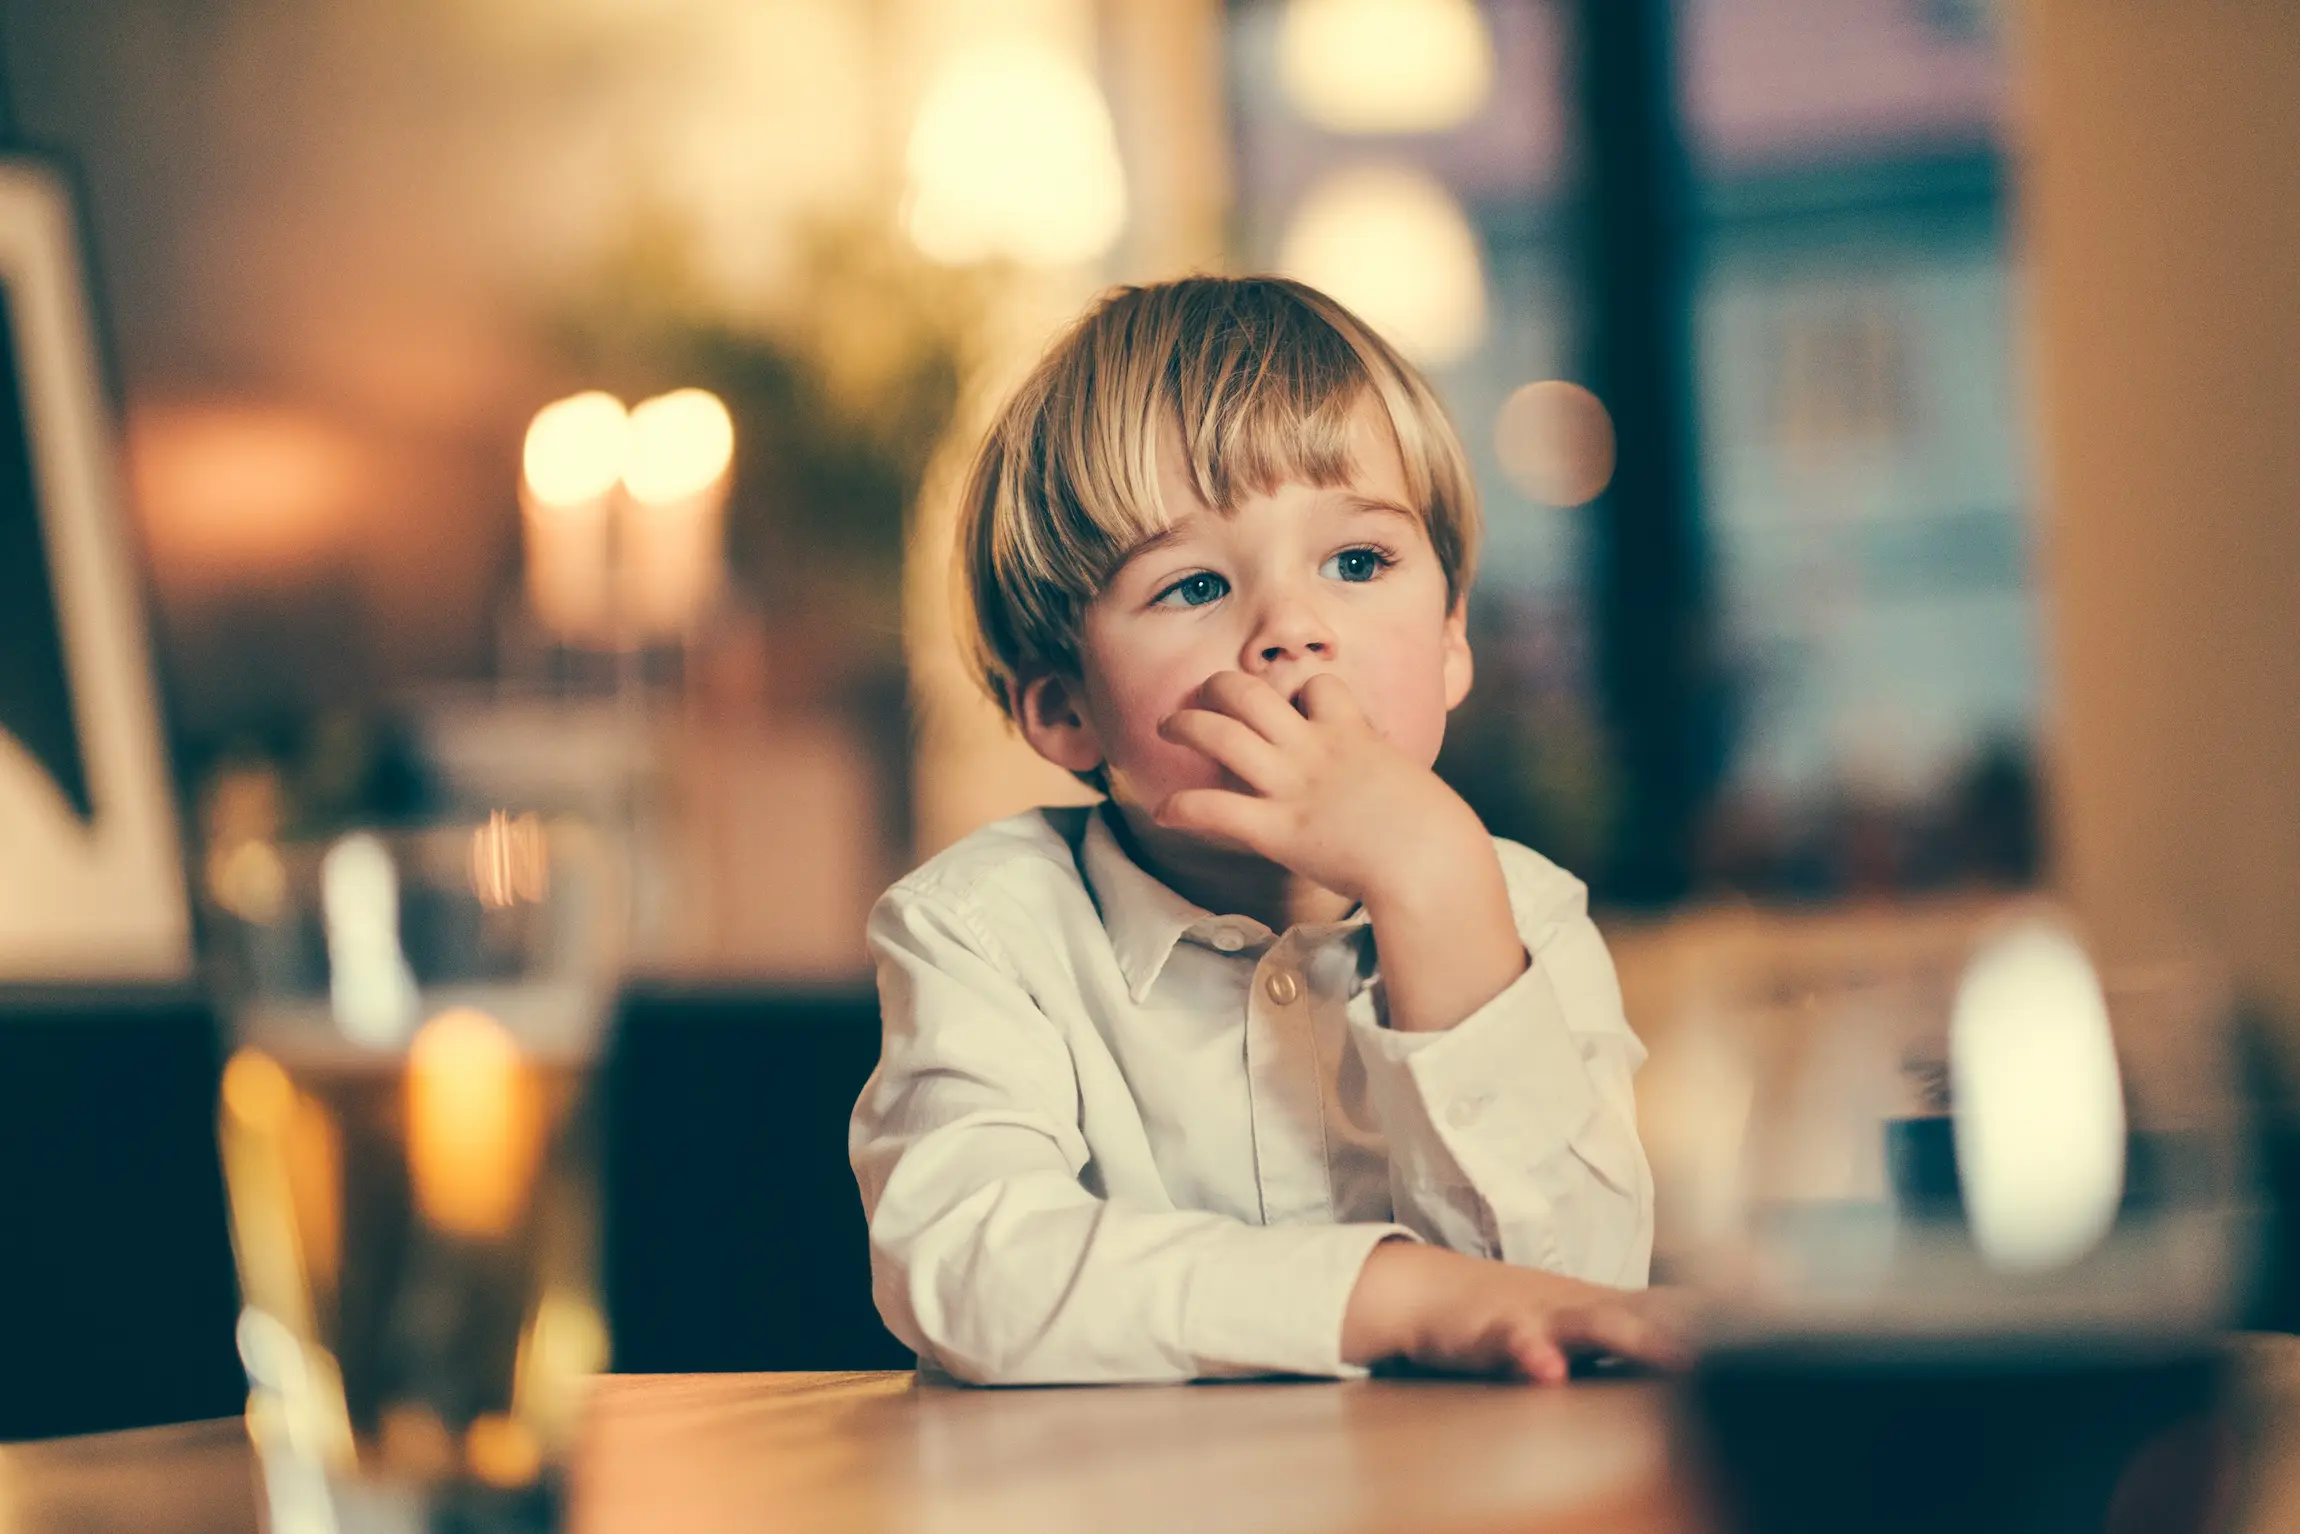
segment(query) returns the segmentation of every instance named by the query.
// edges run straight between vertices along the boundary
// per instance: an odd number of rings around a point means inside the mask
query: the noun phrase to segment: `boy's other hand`
[[[1690,1363],[1686,1296],[1669,1290],[1627,1291],[1394,1239],[1371,1252],[1346,1307],[1342,1343],[1344,1361],[1363,1366],[1395,1358],[1447,1372],[1513,1377],[1542,1384],[1564,1383],[1574,1358],[1607,1354],[1666,1369],[1681,1369]]]
[[[1157,825],[1237,845],[1364,906],[1376,930],[1389,1026],[1404,1032],[1451,1028],[1523,974],[1529,961],[1513,923],[1507,887],[1492,841],[1473,809],[1431,770],[1374,729],[1343,679],[1328,672],[1313,676],[1291,699],[1259,677],[1231,670],[1210,676],[1187,705],[1160,722],[1163,737],[1204,753],[1243,786],[1178,791],[1153,809]]]

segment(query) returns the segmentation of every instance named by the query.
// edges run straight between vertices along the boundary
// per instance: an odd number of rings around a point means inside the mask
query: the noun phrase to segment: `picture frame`
[[[181,984],[193,973],[192,921],[181,837],[164,744],[143,584],[124,511],[119,432],[100,348],[74,184],[58,162],[36,153],[0,152],[0,699],[0,986]]]

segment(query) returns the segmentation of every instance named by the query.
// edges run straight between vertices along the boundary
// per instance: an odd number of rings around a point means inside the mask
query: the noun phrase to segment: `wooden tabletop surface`
[[[1504,1530],[1693,1534],[1708,1527],[1670,1443],[1676,1393],[1660,1382],[1592,1382],[1555,1390],[1461,1382],[1259,1383],[1123,1389],[980,1391],[918,1383],[909,1373],[610,1377],[599,1382],[576,1475],[576,1534],[774,1530],[1015,1534],[1052,1530],[1340,1531],[1489,1534]],[[0,1534],[246,1534],[256,1526],[251,1464],[240,1423],[223,1421],[0,1448]],[[2248,1343],[2254,1410],[2252,1529],[2300,1528],[2300,1339]]]

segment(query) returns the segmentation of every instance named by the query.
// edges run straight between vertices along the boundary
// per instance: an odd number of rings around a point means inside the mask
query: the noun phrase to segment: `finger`
[[[1161,737],[1200,752],[1231,772],[1244,783],[1262,793],[1279,793],[1292,786],[1298,777],[1279,748],[1247,724],[1227,714],[1187,708],[1168,716],[1158,727]]]
[[[1322,672],[1312,677],[1298,692],[1302,716],[1314,722],[1366,723],[1366,717],[1348,684],[1336,673]]]
[[[1504,1343],[1510,1367],[1522,1379],[1540,1385],[1564,1384],[1570,1377],[1570,1364],[1565,1352],[1541,1329],[1530,1327],[1512,1328]]]
[[[1153,820],[1162,827],[1208,838],[1266,857],[1272,856],[1266,846],[1269,824],[1269,801],[1224,789],[1187,789],[1169,796],[1153,812]]]
[[[1683,1369],[1691,1364],[1690,1351],[1682,1340],[1646,1312],[1627,1303],[1611,1302],[1559,1311],[1553,1319],[1553,1333],[1558,1341],[1571,1350],[1604,1352],[1668,1369]]]
[[[1274,743],[1282,744],[1297,737],[1306,728],[1304,719],[1282,693],[1265,680],[1232,670],[1210,675],[1198,690],[1198,706],[1241,720]]]

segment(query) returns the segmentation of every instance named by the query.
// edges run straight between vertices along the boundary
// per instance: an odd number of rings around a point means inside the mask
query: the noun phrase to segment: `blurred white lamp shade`
[[[597,637],[610,622],[611,498],[627,465],[631,433],[625,406],[611,395],[592,390],[549,404],[537,413],[526,434],[523,453],[522,500],[528,600],[537,617],[552,634],[565,640]]]
[[[588,391],[544,406],[534,418],[525,437],[523,453],[524,484],[533,499],[552,505],[570,505],[604,498],[624,473],[630,437],[630,421],[622,402],[602,391]]]
[[[1989,1265],[2011,1272],[2045,1272],[2072,1263],[2099,1243],[2115,1220],[2124,1187],[2126,1122],[2115,1046],[2102,989],[2082,948],[2066,931],[2033,921],[2006,933],[1979,953],[1961,981],[1951,1021],[1951,1079],[1956,1157],[1966,1213],[1975,1245]]]
[[[629,458],[621,480],[628,494],[619,547],[620,604],[625,622],[646,635],[675,635],[692,629],[712,606],[721,586],[724,509],[734,448],[733,420],[723,402],[707,391],[688,387],[644,401],[631,412]]]
[[[1279,32],[1279,82],[1290,101],[1309,121],[1335,132],[1367,134],[1423,133],[1454,127],[1476,114],[1490,95],[1494,73],[1493,49],[1485,22],[1472,0],[1289,0]]]
[[[1095,260],[1111,248],[1125,223],[1126,184],[1107,103],[1084,68],[1048,43],[1017,37],[975,45],[954,55],[933,78],[915,120],[906,149],[907,190],[903,221],[912,240],[930,259],[949,264],[1004,258],[1034,266],[1059,266]]]
[[[620,475],[634,498],[643,503],[661,505],[701,495],[722,480],[733,458],[734,432],[730,414],[720,398],[702,389],[685,388],[644,401],[629,416],[629,455]]]
[[[1420,365],[1439,368],[1465,357],[1482,341],[1487,327],[1486,284],[1479,242],[1459,204],[1443,186],[1419,171],[1399,165],[1371,164],[1340,170],[1312,187],[1296,210],[1280,249],[1281,270],[1334,297]]]

